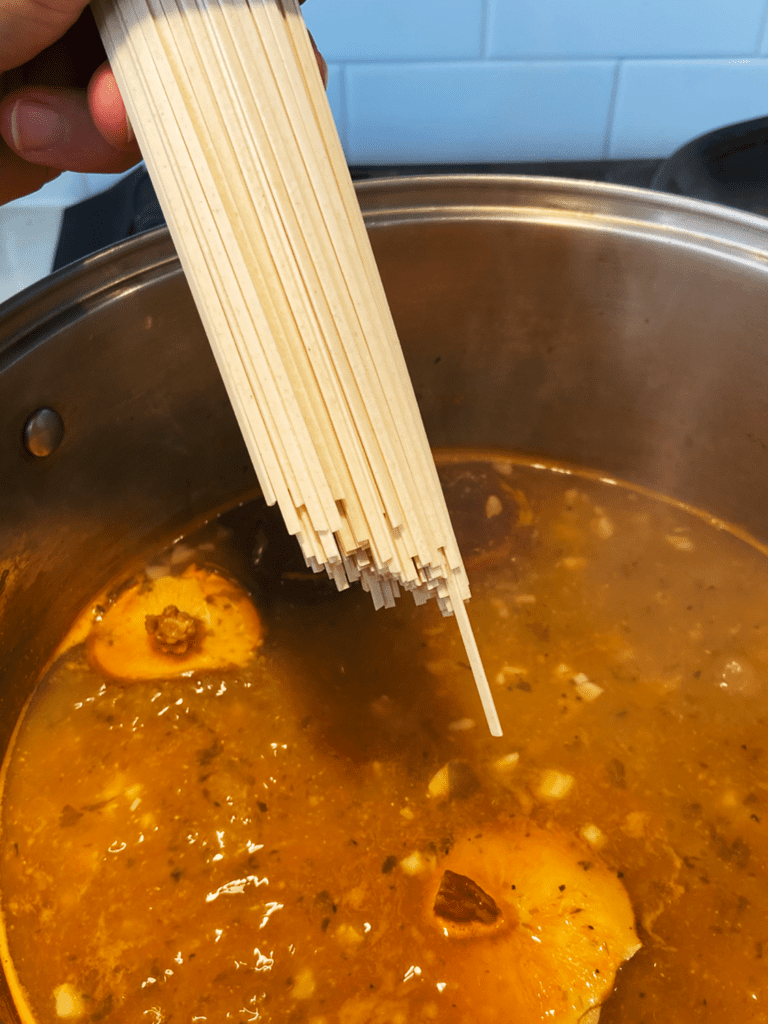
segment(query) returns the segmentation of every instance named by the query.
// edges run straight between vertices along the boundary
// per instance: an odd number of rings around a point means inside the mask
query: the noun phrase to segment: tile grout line
[[[480,59],[485,61],[488,57],[489,45],[490,17],[490,6],[491,0],[482,0],[480,15]]]
[[[606,125],[605,138],[604,138],[602,158],[606,160],[610,158],[610,147],[614,126],[616,107],[618,89],[620,74],[623,63],[623,59],[617,59],[614,71]]]
[[[758,34],[756,46],[754,52],[754,56],[759,57],[761,46],[765,37],[766,29],[768,25],[768,0],[766,2]]]
[[[670,54],[656,55],[559,55],[550,53],[532,56],[464,57],[435,57],[415,56],[388,58],[341,58],[328,62],[340,68],[391,67],[407,67],[416,65],[431,66],[446,66],[450,65],[467,66],[508,66],[579,64],[588,65],[625,63],[646,64],[680,63],[689,64],[707,62],[730,63],[735,60],[756,59],[768,61],[768,54],[764,56],[750,52],[731,53],[706,53],[679,55]],[[768,26],[768,15],[765,22]]]

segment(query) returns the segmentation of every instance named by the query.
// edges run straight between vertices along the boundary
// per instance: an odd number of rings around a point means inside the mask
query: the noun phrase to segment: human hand
[[[64,170],[113,173],[126,170],[142,158],[125,115],[125,109],[108,63],[87,0],[0,0],[0,204],[35,191]]]
[[[109,65],[87,0],[0,0],[0,204],[33,192],[65,170],[92,173],[116,173],[128,169],[142,158]],[[327,66],[313,43],[323,81],[327,84]]]

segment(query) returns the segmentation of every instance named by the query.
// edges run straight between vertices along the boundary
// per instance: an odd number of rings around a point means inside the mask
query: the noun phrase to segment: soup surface
[[[469,609],[505,732],[499,741],[488,736],[454,622],[404,597],[395,610],[376,612],[357,587],[341,594],[299,570],[270,510],[253,505],[228,514],[165,552],[148,554],[145,570],[105,597],[81,622],[35,692],[5,767],[0,868],[6,940],[18,1002],[41,1024],[65,1019],[116,1022],[272,1022],[325,1024],[592,1022],[602,1000],[601,1024],[768,1022],[768,565],[762,551],[703,516],[608,481],[493,455],[458,453],[441,458],[441,473],[474,592]],[[186,621],[145,621],[143,597],[164,586],[183,605],[185,581],[235,631],[206,662],[194,625],[184,652]],[[128,633],[136,624],[172,650],[166,675],[144,658]],[[252,592],[258,620],[244,594],[229,579]]]

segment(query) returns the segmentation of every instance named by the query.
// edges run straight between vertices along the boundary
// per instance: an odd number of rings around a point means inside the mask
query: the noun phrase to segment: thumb
[[[13,152],[29,163],[60,171],[65,170],[87,173],[114,173],[126,170],[140,159],[138,147],[129,135],[121,145],[116,134],[108,141],[98,130],[89,110],[86,93],[80,90],[48,88],[31,86],[13,92],[0,103],[0,134]]]

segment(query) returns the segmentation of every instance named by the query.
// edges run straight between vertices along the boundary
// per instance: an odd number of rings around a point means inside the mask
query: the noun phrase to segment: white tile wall
[[[357,64],[347,68],[347,157],[352,164],[366,164],[473,161],[496,162],[559,159],[564,139],[568,140],[569,154],[576,159],[600,159],[604,144],[604,128],[612,98],[615,61],[507,62],[477,61],[442,63]],[[572,96],[579,95],[580,102],[574,110]]]
[[[78,174],[67,172],[31,195],[0,207],[0,303],[49,274],[57,247],[63,213],[66,208],[106,189],[117,182],[123,175]]]
[[[755,53],[760,40],[765,6],[764,0],[538,0],[531,2],[516,0],[493,0],[489,8],[489,56],[510,58],[553,57],[693,57]]]
[[[651,157],[672,151],[691,139],[715,127],[768,114],[768,58],[733,58],[726,60],[696,60],[628,61],[621,64],[609,148],[610,156],[631,157]]]
[[[350,161],[366,163],[562,159],[608,156],[617,158],[666,156],[685,141],[716,127],[768,113],[768,94],[759,57],[768,55],[768,0],[309,0],[302,9],[319,46],[331,64],[332,82],[329,97]],[[607,103],[604,88],[615,68]]]
[[[51,206],[30,206],[10,204],[0,208],[0,303],[47,275],[52,265],[58,240],[63,211],[61,207]]]
[[[484,31],[485,0],[330,0],[309,0],[302,11],[327,61],[380,61],[386,63],[395,60],[416,59],[454,60],[481,57]]]
[[[354,163],[499,162],[562,159],[663,157],[694,136],[728,123],[768,114],[768,0],[308,0],[302,11],[330,67],[328,96],[349,161]],[[117,176],[64,175],[33,196],[0,210],[0,300],[48,272],[55,250],[62,209],[109,186]]]

